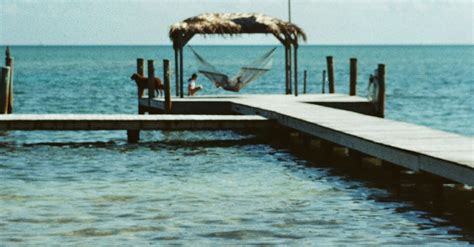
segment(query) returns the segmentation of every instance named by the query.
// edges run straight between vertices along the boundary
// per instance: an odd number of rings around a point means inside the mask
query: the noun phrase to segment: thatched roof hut
[[[201,34],[205,35],[212,34],[224,35],[253,34],[273,34],[283,45],[285,49],[285,65],[284,69],[286,94],[292,94],[292,56],[294,59],[294,75],[295,95],[297,95],[297,84],[298,80],[297,65],[297,58],[298,40],[300,38],[306,41],[306,35],[302,29],[295,24],[261,14],[255,13],[207,13],[186,19],[172,25],[169,32],[169,36],[173,43],[173,47],[175,51],[175,66],[176,90],[177,96],[183,97],[183,48],[195,34]],[[293,46],[293,53],[290,51]]]
[[[180,36],[185,37],[191,37],[195,34],[209,34],[232,35],[248,33],[249,34],[261,33],[266,34],[273,34],[281,41],[288,39],[290,39],[297,42],[298,37],[306,41],[306,35],[302,29],[296,25],[276,18],[256,13],[207,13],[186,19],[171,26],[169,33],[170,38],[175,42]]]

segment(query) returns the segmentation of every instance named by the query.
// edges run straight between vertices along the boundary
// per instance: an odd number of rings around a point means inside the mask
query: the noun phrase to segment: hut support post
[[[140,137],[139,130],[127,130],[127,139],[128,143],[138,143]]]
[[[6,66],[10,68],[9,77],[9,81],[8,100],[7,113],[9,114],[13,113],[13,84],[14,70],[14,66],[13,57],[10,56],[10,50],[8,46],[6,49],[6,57],[5,62]]]
[[[378,67],[378,72],[377,76],[378,82],[378,94],[377,105],[378,103],[377,109],[378,109],[377,113],[378,117],[384,118],[385,95],[385,65],[383,64],[379,64]]]
[[[179,75],[180,79],[180,98],[182,98],[184,97],[183,82],[183,45],[182,47],[180,43],[179,54],[179,61],[180,65],[179,71],[180,69]]]
[[[322,94],[325,94],[325,90],[326,78],[326,70],[323,70],[322,77]]]
[[[284,68],[285,74],[285,92],[286,94],[290,94],[290,85],[289,80],[288,63],[288,58],[289,60],[288,53],[288,47],[285,43],[285,70]]]
[[[148,63],[148,104],[150,107],[151,103],[151,101],[154,97],[155,99],[155,86],[154,79],[155,81],[154,74],[154,60],[148,60],[147,65]]]
[[[175,91],[176,97],[178,97],[180,96],[180,89],[179,72],[178,55],[178,49],[176,45],[174,48],[175,66],[175,79],[176,93]]]
[[[1,70],[0,90],[0,114],[7,114],[8,112],[8,95],[9,91],[10,75],[10,68],[8,67],[2,67]]]
[[[170,78],[169,64],[169,60],[165,59],[163,61],[163,76],[164,80],[165,98],[165,113],[170,113],[172,109],[171,97]]]
[[[303,94],[306,94],[307,92],[307,72],[308,71],[304,70],[304,81]]]
[[[351,96],[355,96],[356,94],[357,76],[357,58],[351,58],[350,61],[350,90],[349,95]]]
[[[295,96],[298,96],[298,68],[297,64],[298,64],[297,56],[298,44],[295,42],[293,46],[294,50],[294,90]]]
[[[326,58],[327,62],[327,66],[329,85],[329,92],[330,94],[334,94],[335,92],[335,87],[334,72],[333,57],[331,56],[327,56]]]
[[[289,93],[287,94],[292,94],[292,89],[293,85],[292,80],[292,59],[291,48],[291,44],[292,43],[288,42],[288,77]]]

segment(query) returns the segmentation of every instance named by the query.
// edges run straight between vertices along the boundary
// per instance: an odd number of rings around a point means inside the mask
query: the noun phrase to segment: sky
[[[169,45],[170,41],[167,34],[170,26],[174,23],[195,15],[212,12],[259,12],[288,21],[288,0],[182,0],[144,1],[106,0],[102,1],[16,0],[0,0],[0,45]],[[353,44],[473,44],[473,0],[468,0],[291,0],[292,22],[303,28],[308,36],[308,44],[334,44],[338,45]],[[239,37],[199,36],[193,39],[191,44],[274,44],[278,43],[272,35],[243,35]]]

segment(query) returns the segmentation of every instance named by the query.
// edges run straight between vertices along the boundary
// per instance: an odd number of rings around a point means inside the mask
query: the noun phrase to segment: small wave
[[[301,236],[285,234],[281,234],[275,233],[271,231],[257,230],[237,230],[235,231],[213,232],[211,233],[200,235],[204,237],[219,238],[238,240],[245,240],[265,238],[276,238],[295,239],[299,239],[304,238]]]

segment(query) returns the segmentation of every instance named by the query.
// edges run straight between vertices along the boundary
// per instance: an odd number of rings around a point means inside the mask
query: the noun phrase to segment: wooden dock
[[[0,115],[0,130],[12,130],[31,131],[36,130],[59,131],[84,130],[92,131],[95,130],[216,130],[227,129],[231,130],[255,128],[267,128],[272,122],[263,117],[255,116],[206,115],[107,115],[85,114],[12,114],[10,115]]]
[[[229,97],[193,97],[173,100],[173,110],[179,113],[191,111],[212,113],[213,109],[220,114],[235,114],[258,115],[275,121],[279,124],[335,144],[346,147],[415,171],[423,171],[465,184],[474,186],[474,138],[459,135],[408,123],[371,116],[370,105],[367,99],[361,97],[332,94],[328,95],[304,95],[297,97],[278,95],[261,95]],[[161,111],[163,106],[163,99],[157,99],[149,100],[144,98],[139,100],[139,107]]]

